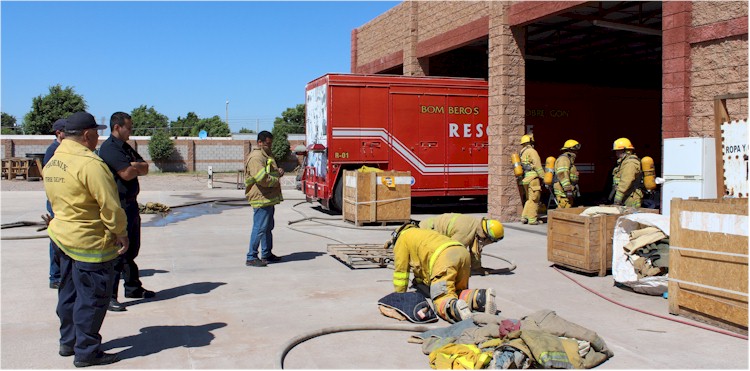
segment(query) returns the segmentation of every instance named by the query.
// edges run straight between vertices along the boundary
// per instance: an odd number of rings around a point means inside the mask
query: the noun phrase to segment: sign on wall
[[[721,123],[722,157],[723,161],[724,183],[727,192],[727,196],[731,197],[748,198],[749,187],[748,183],[749,179],[748,158],[748,133],[746,120],[734,120],[730,122]]]

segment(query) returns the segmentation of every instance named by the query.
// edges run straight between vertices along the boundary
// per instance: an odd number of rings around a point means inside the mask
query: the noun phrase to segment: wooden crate
[[[41,172],[38,170],[41,166],[41,162],[38,166],[34,160],[35,159],[27,158],[21,158],[15,157],[2,160],[2,176],[10,180],[14,180],[19,176],[23,177],[23,179],[28,179],[30,170],[31,169],[31,176],[41,177]]]
[[[739,333],[747,335],[748,325],[748,199],[672,199],[671,204],[670,227],[670,251],[668,292],[670,313],[687,317]]]
[[[614,228],[616,221],[622,215],[608,215],[586,216],[578,215],[588,207],[575,207],[577,208],[558,209],[550,210],[548,214],[547,257],[549,261],[558,265],[587,273],[596,273],[600,276],[605,276],[612,265],[612,251]],[[658,213],[657,210],[641,208],[638,212]]]
[[[357,225],[368,223],[404,222],[410,220],[411,214],[411,177],[410,172],[387,171],[383,172],[370,172],[344,171],[343,204],[343,216],[344,220],[350,221]]]

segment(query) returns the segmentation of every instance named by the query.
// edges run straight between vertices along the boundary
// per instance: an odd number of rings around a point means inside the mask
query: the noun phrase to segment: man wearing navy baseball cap
[[[65,137],[64,132],[67,121],[66,119],[59,119],[52,125],[53,133],[56,138],[48,147],[42,162],[42,166],[44,167],[54,154],[59,145]],[[59,289],[60,285],[60,277],[59,258],[57,255],[57,249],[55,243],[50,238],[50,243],[49,254],[50,258],[49,281],[49,287],[53,289]],[[43,217],[47,222],[55,217],[48,199],[46,203],[47,210],[49,214],[45,217]]]
[[[93,152],[98,142],[97,130],[104,127],[96,124],[93,116],[85,112],[78,112],[68,117],[65,127],[65,138],[45,167],[43,173],[45,192],[57,217],[51,220],[47,230],[50,237],[61,251],[60,255],[61,284],[58,293],[57,314],[60,320],[59,356],[74,356],[74,366],[83,367],[113,363],[119,360],[117,355],[102,352],[100,331],[108,306],[113,284],[115,262],[118,256],[126,252],[129,245],[126,214],[121,207],[113,177],[104,161]]]

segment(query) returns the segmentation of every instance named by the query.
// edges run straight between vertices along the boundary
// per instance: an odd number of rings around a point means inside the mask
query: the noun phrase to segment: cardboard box
[[[389,171],[377,172],[344,171],[343,204],[343,216],[344,220],[350,221],[359,226],[363,223],[379,222],[383,224],[390,222],[405,222],[411,219],[411,177],[410,172]]]
[[[586,216],[579,215],[589,207],[578,207],[574,208],[549,210],[548,215],[547,254],[548,261],[567,268],[587,273],[596,273],[600,276],[605,276],[612,265],[612,243],[615,225],[618,218],[623,215],[608,215]],[[637,212],[659,213],[657,210],[641,208]]]
[[[668,289],[670,313],[683,316],[746,335],[748,327],[748,199],[675,199],[671,200],[669,278]]]

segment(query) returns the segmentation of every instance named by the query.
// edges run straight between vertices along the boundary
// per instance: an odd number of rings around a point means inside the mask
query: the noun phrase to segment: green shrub
[[[151,157],[152,161],[156,162],[163,161],[167,160],[175,150],[173,141],[170,138],[166,130],[159,130],[154,134],[152,135],[148,146],[148,150]]]

